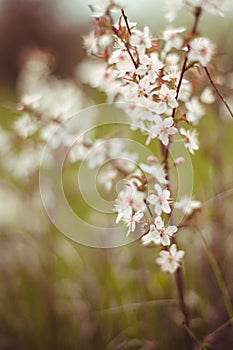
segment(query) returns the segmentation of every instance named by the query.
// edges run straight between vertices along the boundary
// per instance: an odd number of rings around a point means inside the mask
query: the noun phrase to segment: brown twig
[[[220,98],[230,114],[233,119],[233,113],[229,105],[226,100],[222,94],[219,90],[211,77],[211,76],[208,69],[206,68],[208,67],[204,67],[204,69],[209,80],[211,84]]]
[[[113,26],[112,25],[112,29],[115,35],[123,42],[128,53],[136,69],[138,68],[138,65],[133,56],[132,52],[130,50],[129,44],[124,40],[123,40],[119,34],[117,29]]]
[[[212,347],[221,337],[225,337],[225,332],[229,329],[227,328],[232,329],[233,323],[233,318],[231,319],[230,319],[226,322],[220,326],[204,338],[204,339],[203,343],[207,345]]]
[[[129,26],[128,19],[128,18],[125,13],[123,8],[122,10],[121,8],[121,12],[126,24],[126,26],[130,35],[131,35],[131,30]]]
[[[188,331],[187,333],[187,329],[190,329],[190,324],[188,312],[187,307],[185,302],[184,291],[184,283],[183,278],[182,269],[179,267],[176,272],[175,275],[176,286],[177,288],[179,298],[180,308],[182,312],[184,318],[183,323],[185,331],[186,347],[187,350],[192,350],[192,340],[190,335]]]
[[[182,268],[178,268],[175,274],[175,278],[178,295],[179,296],[180,308],[182,312],[184,318],[183,322],[186,342],[186,350],[192,350],[193,346],[192,347],[193,342],[190,333],[186,330],[190,329],[190,325],[189,316],[187,308],[185,301],[184,292],[184,284],[182,272]],[[164,167],[166,174],[166,178],[168,182],[167,189],[171,192],[171,188],[169,182],[170,175],[169,172],[169,162],[168,164],[169,151],[170,141],[167,147],[161,144],[161,152],[164,159]],[[191,48],[188,43],[188,48],[185,56],[178,84],[176,91],[176,100],[178,100],[179,95],[183,79],[185,73],[187,68],[188,56]],[[193,26],[191,32],[191,37],[193,37],[197,31],[198,22],[202,11],[201,7],[197,7],[195,10],[195,18]],[[174,108],[172,112],[172,117],[174,120],[177,108]],[[169,219],[172,220],[172,212]],[[175,244],[175,237],[173,241]]]
[[[189,53],[191,48],[190,45],[188,45],[186,54],[184,60],[183,65],[181,71],[181,73],[176,91],[176,100],[178,100],[179,94],[183,79],[185,73],[187,68],[188,56]],[[197,33],[197,28],[200,16],[202,12],[202,8],[201,7],[197,7],[195,10],[195,19],[194,24],[191,31],[191,36],[195,35],[196,31]],[[176,112],[177,108],[174,108],[172,113],[172,117],[174,120]]]

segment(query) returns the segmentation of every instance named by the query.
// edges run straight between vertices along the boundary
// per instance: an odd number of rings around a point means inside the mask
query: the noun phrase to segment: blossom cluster
[[[118,195],[115,208],[117,214],[116,223],[123,222],[127,228],[127,235],[132,235],[139,229],[141,242],[145,246],[155,245],[161,247],[160,257],[156,260],[162,270],[174,273],[180,265],[184,253],[176,247],[179,224],[173,225],[173,209],[182,210],[185,218],[190,219],[202,205],[188,196],[176,201],[173,197],[169,175],[169,167],[182,165],[185,160],[180,156],[170,164],[169,149],[172,143],[182,142],[192,156],[199,148],[198,133],[196,129],[201,119],[205,114],[205,106],[215,101],[214,91],[206,83],[198,79],[196,67],[205,69],[210,63],[216,51],[214,46],[209,39],[201,36],[197,29],[197,23],[202,12],[219,13],[223,10],[222,1],[214,0],[168,0],[169,7],[168,18],[171,22],[185,5],[194,12],[195,19],[193,28],[189,31],[185,28],[170,25],[155,38],[147,26],[140,30],[135,22],[128,21],[120,0],[103,0],[90,7],[93,19],[93,29],[84,38],[84,44],[89,58],[79,65],[79,77],[83,82],[105,93],[108,102],[123,102],[116,105],[124,110],[130,118],[130,126],[132,130],[138,130],[145,135],[145,144],[151,146],[157,140],[160,146],[161,151],[157,158],[151,157],[137,165],[138,153],[127,151],[121,138],[106,137],[103,139],[79,133],[79,126],[68,128],[65,122],[89,103],[81,89],[74,81],[56,78],[53,74],[53,60],[50,54],[39,51],[32,53],[23,68],[19,83],[21,101],[18,109],[21,113],[14,126],[16,135],[26,143],[21,152],[8,158],[6,166],[19,177],[24,178],[38,167],[42,144],[48,141],[51,148],[55,151],[62,147],[68,148],[68,160],[72,163],[85,159],[90,170],[99,169],[104,164],[97,178],[107,191],[111,190],[118,179],[123,176],[125,180],[125,185]],[[0,130],[8,152],[11,152],[11,142],[7,133]]]
[[[162,160],[150,160],[145,164],[141,164],[141,168],[128,175],[125,187],[119,194],[116,204],[117,217],[116,222],[123,221],[128,228],[127,234],[133,233],[138,225],[142,228],[142,245],[152,244],[165,246],[166,250],[157,261],[161,265],[163,270],[167,270],[173,273],[180,265],[183,252],[178,250],[175,244],[178,227],[169,224],[173,208],[182,209],[185,215],[191,215],[201,206],[200,202],[185,197],[178,201],[173,201],[169,183],[168,166],[168,157],[166,153],[172,142],[182,141],[184,145],[192,155],[199,149],[198,135],[196,128],[200,120],[205,114],[204,104],[212,104],[216,100],[213,91],[206,83],[201,84],[196,77],[195,66],[206,68],[211,61],[216,50],[214,46],[208,38],[200,36],[197,30],[197,24],[202,11],[213,13],[220,13],[223,8],[223,2],[216,0],[203,1],[199,0],[175,0],[167,1],[170,7],[169,19],[173,20],[184,5],[188,5],[192,10],[195,16],[194,27],[189,31],[182,27],[168,27],[157,38],[153,37],[148,27],[140,30],[135,22],[130,22],[118,2],[108,0],[100,13],[93,11],[94,20],[93,25],[94,29],[84,37],[84,45],[89,56],[95,57],[95,62],[88,60],[82,63],[80,70],[84,82],[89,84],[93,87],[105,92],[108,102],[114,101],[127,103],[126,113],[130,116],[132,130],[139,130],[146,135],[146,142],[147,146],[153,139],[158,139],[162,150]],[[118,20],[114,21],[113,10],[119,11],[120,15]],[[182,164],[184,160],[179,157],[174,163],[175,167]],[[163,224],[166,218],[167,224]]]

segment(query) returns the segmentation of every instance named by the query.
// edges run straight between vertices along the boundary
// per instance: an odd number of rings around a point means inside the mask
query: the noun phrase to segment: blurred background
[[[89,0],[0,0],[0,116],[1,120],[0,139],[0,240],[0,350],[32,350],[126,349],[185,349],[181,324],[182,316],[179,310],[173,277],[160,271],[154,262],[157,253],[152,249],[144,249],[139,242],[113,249],[94,249],[77,244],[62,235],[50,222],[41,202],[38,183],[38,171],[27,164],[32,154],[33,143],[27,144],[27,152],[22,160],[17,152],[23,145],[17,136],[11,130],[20,113],[17,107],[20,100],[18,84],[29,51],[36,49],[48,51],[53,58],[52,73],[58,79],[77,82],[77,66],[85,56],[81,38],[90,28]],[[233,145],[233,123],[218,99],[200,122],[199,130],[201,149],[193,159],[195,197],[205,203],[198,217],[199,224],[208,244],[208,250],[203,244],[199,234],[189,229],[181,230],[181,245],[186,250],[185,267],[186,296],[192,321],[193,331],[200,340],[228,320],[224,299],[208,256],[211,252],[222,275],[231,300],[233,296],[233,222],[232,211],[233,179],[232,153]],[[225,18],[204,14],[200,27],[204,36],[210,37],[220,49],[216,59],[216,79],[223,93],[232,106],[233,72],[232,19],[233,15],[233,5],[231,0]],[[130,19],[138,22],[139,26],[148,25],[156,36],[165,26],[163,1],[127,0],[126,11]],[[233,347],[232,329],[226,328],[218,335],[212,337],[214,349],[229,350]],[[76,178],[76,169],[72,168],[65,176],[69,196],[77,211],[80,205],[79,193],[73,192],[73,185]],[[79,93],[87,95],[92,103],[104,102],[104,95],[79,84]],[[192,15],[182,11],[177,20],[176,24],[191,27]],[[10,154],[8,142],[10,137],[17,151],[12,163],[7,160]]]

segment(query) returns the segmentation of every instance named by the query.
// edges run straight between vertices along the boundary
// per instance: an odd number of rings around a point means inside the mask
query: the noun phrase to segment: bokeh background
[[[173,277],[160,271],[154,262],[157,253],[152,249],[145,249],[137,242],[114,249],[96,249],[80,245],[68,239],[51,224],[43,207],[40,196],[37,170],[24,181],[14,178],[14,171],[6,171],[4,164],[8,156],[5,147],[4,138],[1,134],[0,143],[1,164],[0,197],[0,350],[23,350],[124,349],[185,349],[183,340],[182,319],[179,309]],[[200,137],[200,151],[192,158],[194,174],[194,195],[204,203],[203,208],[197,219],[207,243],[205,247],[199,233],[191,229],[181,230],[181,245],[186,250],[185,264],[185,275],[186,295],[194,332],[200,341],[229,319],[224,299],[227,293],[233,299],[233,277],[232,273],[233,251],[233,222],[232,211],[233,177],[232,155],[233,143],[233,124],[225,109],[218,100],[209,108],[198,129]],[[25,52],[34,48],[49,51],[54,57],[53,74],[60,79],[77,79],[77,66],[85,56],[82,44],[82,37],[90,28],[90,16],[87,0],[49,0],[1,0],[0,6],[0,115],[2,128],[10,133],[13,124],[20,114],[17,110],[19,99],[17,83],[25,58]],[[203,35],[209,36],[219,48],[214,69],[220,89],[232,106],[233,72],[233,55],[232,34],[233,4],[229,0],[229,8],[224,18],[208,15],[203,16],[200,27]],[[160,33],[166,23],[163,19],[163,1],[137,1],[129,0],[126,7],[127,15],[142,26],[147,24],[155,34]],[[211,338],[215,349],[227,350],[233,347],[232,329],[228,327]],[[80,195],[72,190],[76,183],[76,169],[71,167],[65,178],[71,202],[78,212],[80,205]],[[104,102],[105,96],[83,85],[82,90],[96,103]],[[191,26],[192,16],[182,12],[177,19],[178,25]],[[224,283],[221,290],[217,276],[220,270]]]

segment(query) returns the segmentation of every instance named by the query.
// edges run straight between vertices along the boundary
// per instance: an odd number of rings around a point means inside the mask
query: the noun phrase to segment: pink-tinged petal
[[[155,114],[153,119],[154,119],[155,124],[156,122],[157,127],[161,128],[162,126],[163,128],[163,121],[161,117],[157,114]]]
[[[181,250],[177,252],[176,255],[177,260],[182,260],[182,259],[184,256],[185,252],[182,250]]]
[[[159,102],[156,107],[156,113],[161,114],[165,113],[167,109],[167,106],[165,102]]]
[[[169,142],[169,138],[167,134],[164,133],[160,135],[160,139],[165,146],[167,146]]]
[[[161,241],[161,238],[159,233],[158,233],[153,237],[153,241],[156,245],[160,245]]]
[[[144,75],[146,73],[146,69],[145,66],[139,66],[136,71],[136,74],[140,75]]]
[[[177,99],[173,99],[169,101],[169,106],[173,108],[177,108],[179,106],[177,101],[175,100]]]
[[[136,224],[134,220],[131,224],[131,231],[134,232],[136,227]]]
[[[155,206],[155,212],[159,217],[162,213],[162,211],[161,206],[158,202]]]
[[[166,213],[170,213],[171,211],[171,209],[167,201],[164,201],[162,205],[162,210]]]
[[[155,224],[157,229],[159,230],[163,228],[164,228],[164,223],[161,217],[159,216],[157,216],[154,221]]]
[[[170,255],[171,254],[167,251],[165,250],[161,250],[163,251],[159,251],[161,252],[159,253],[161,257],[166,257],[167,259]]]
[[[156,205],[157,201],[157,196],[154,194],[152,194],[148,196],[148,202],[153,205]]]
[[[171,127],[168,131],[169,135],[173,135],[177,133],[178,131],[178,129],[174,127]]]
[[[167,128],[171,127],[173,124],[173,118],[169,117],[163,120],[165,121],[162,123],[164,123],[164,127]]]
[[[172,244],[171,248],[170,246],[170,251],[173,256],[176,254],[177,250],[176,244]]]
[[[163,246],[167,246],[170,245],[170,240],[168,236],[167,235],[163,235],[161,239],[161,243]]]
[[[158,194],[159,195],[163,194],[162,193],[162,190],[160,185],[159,184],[155,184],[154,187]]]
[[[160,258],[158,258],[155,260],[158,265],[162,265],[164,263],[164,259],[159,257]]]
[[[170,191],[168,190],[163,190],[163,197],[165,200],[169,198],[170,196]]]
[[[175,233],[176,233],[178,229],[177,228],[176,226],[168,226],[166,230],[166,234],[170,236],[171,236]]]
[[[170,264],[169,267],[169,272],[173,274],[177,269],[179,266],[180,265],[175,262],[174,262]]]

